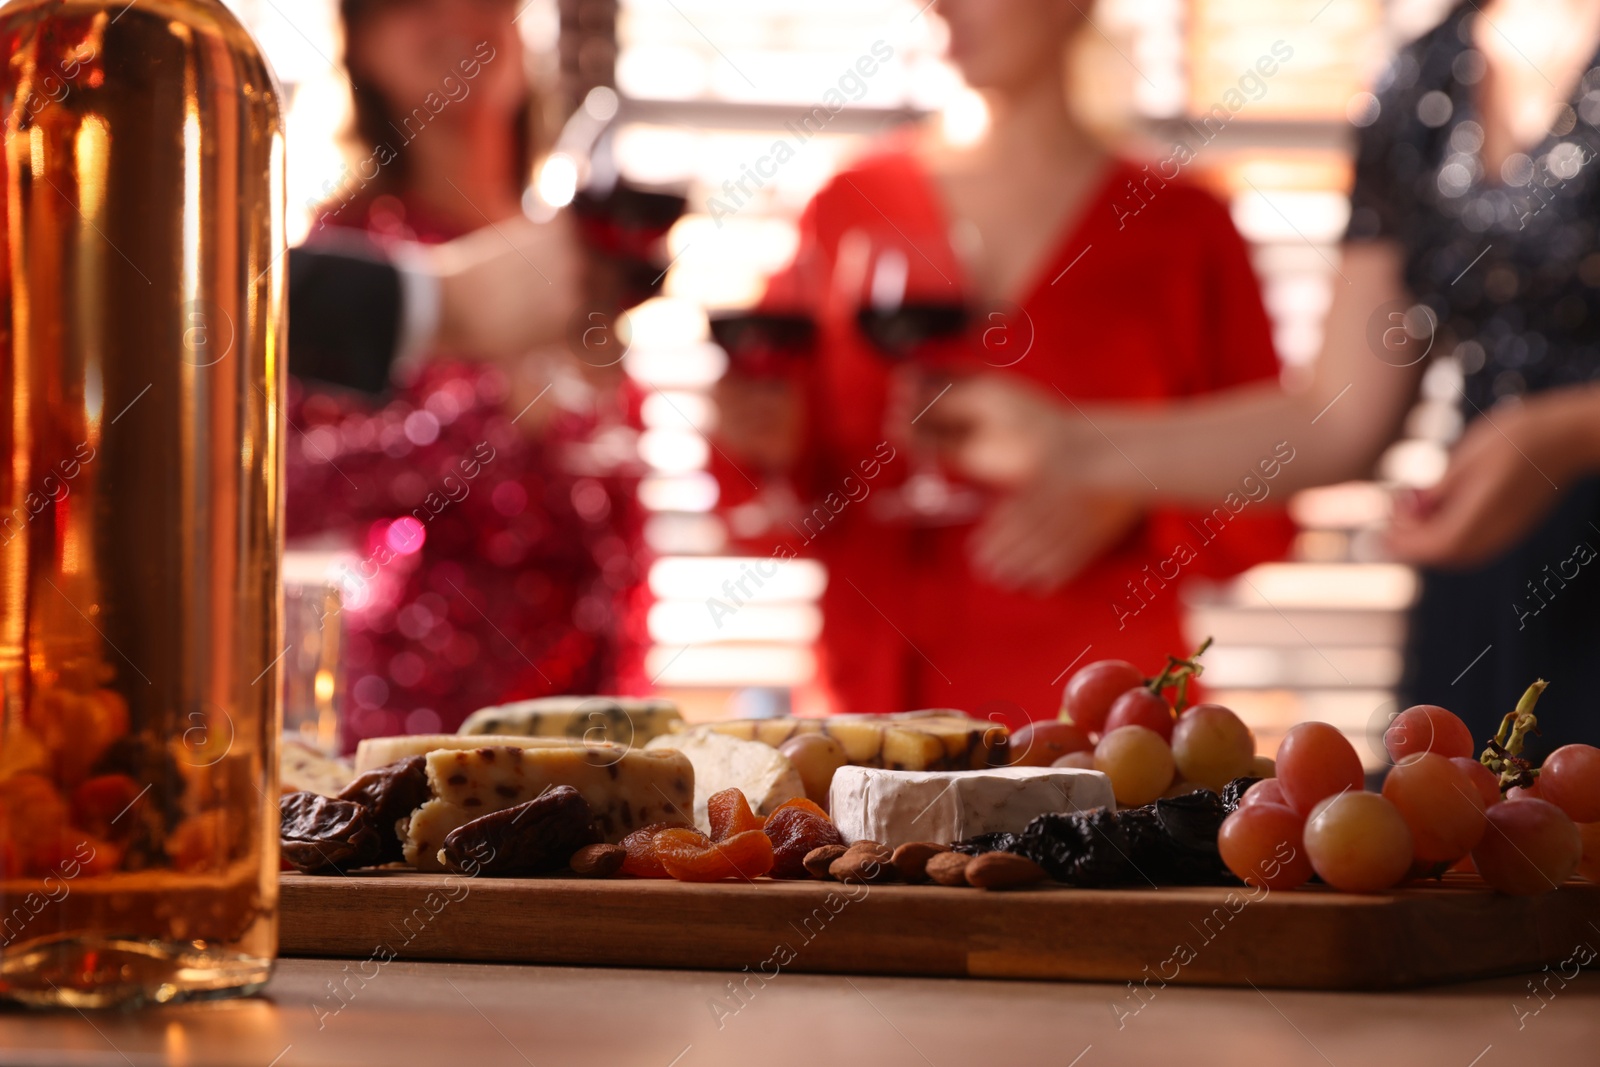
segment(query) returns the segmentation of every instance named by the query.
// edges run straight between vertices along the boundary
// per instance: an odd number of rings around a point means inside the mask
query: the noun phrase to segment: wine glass
[[[713,339],[727,354],[730,371],[747,379],[779,386],[795,368],[815,357],[817,325],[809,315],[791,311],[755,309],[712,314],[709,327]],[[782,526],[791,525],[803,510],[800,500],[786,469],[766,469],[759,491],[754,499],[731,510],[728,522],[737,536],[748,538],[758,537]]]
[[[898,233],[895,238],[872,237],[867,251],[862,299],[856,315],[857,326],[881,356],[904,375],[918,409],[913,423],[933,405],[953,383],[953,375],[971,359],[973,314],[960,286]],[[950,482],[931,450],[912,444],[912,471],[900,489],[880,496],[877,512],[886,519],[921,526],[941,526],[970,522],[980,514],[983,501],[977,490]]]

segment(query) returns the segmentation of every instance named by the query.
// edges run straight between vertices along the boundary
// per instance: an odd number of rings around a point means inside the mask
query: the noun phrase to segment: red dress
[[[915,245],[908,290],[917,290],[917,274],[958,284],[962,272],[937,189],[914,156],[886,150],[842,173],[817,194],[802,218],[797,264],[769,287],[769,303],[801,301],[819,321],[819,355],[806,374],[810,437],[794,477],[803,496],[825,503],[826,523],[811,521],[788,547],[823,561],[829,572],[819,650],[824,678],[840,711],[868,713],[951,706],[1013,725],[1057,714],[1066,668],[1101,658],[1124,658],[1153,671],[1183,649],[1179,588],[1188,578],[1226,576],[1285,551],[1292,530],[1276,502],[1218,501],[1219,511],[1154,510],[1129,537],[1052,595],[1005,591],[980,578],[967,562],[972,524],[921,528],[882,521],[871,499],[905,478],[911,458],[885,441],[885,409],[892,372],[858,331],[860,288],[839,279],[860,232]],[[1140,170],[1116,160],[1077,218],[1068,225],[1020,303],[1034,338],[1026,356],[1007,369],[1079,401],[1164,401],[1272,378],[1278,371],[1268,320],[1245,246],[1220,202],[1194,185],[1174,181],[1146,196],[1147,206],[1134,216],[1122,204]],[[755,470],[738,471],[720,456],[716,462],[724,509],[751,499]]]
[[[586,417],[563,411],[536,437],[515,424],[504,374],[481,362],[435,358],[380,399],[292,379],[288,407],[286,528],[293,542],[350,545],[359,561],[342,574],[344,649],[343,740],[348,749],[363,737],[454,730],[474,709],[510,700],[557,694],[642,690],[643,560],[635,477],[574,472],[567,453],[593,427]],[[437,242],[456,235],[392,196],[344,206],[338,221],[384,239]]]

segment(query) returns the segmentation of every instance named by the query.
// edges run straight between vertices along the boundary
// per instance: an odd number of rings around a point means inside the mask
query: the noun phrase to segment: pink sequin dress
[[[473,709],[509,700],[554,694],[638,691],[642,682],[644,590],[635,477],[574,475],[564,458],[592,427],[589,418],[562,411],[536,435],[513,423],[506,378],[496,367],[463,359],[433,358],[414,377],[380,398],[291,379],[287,437],[287,533],[290,544],[339,545],[353,552],[356,561],[340,572],[345,643],[342,709],[346,749],[365,736],[454,730]],[[394,197],[380,197],[368,205],[346,205],[339,218],[379,237],[436,242],[456,235],[428,223]]]

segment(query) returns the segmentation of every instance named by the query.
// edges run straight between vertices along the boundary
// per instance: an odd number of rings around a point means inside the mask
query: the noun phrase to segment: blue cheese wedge
[[[1116,806],[1108,777],[1097,771],[1057,768],[1011,767],[964,771],[909,771],[847,766],[836,771],[830,792],[830,813],[846,841],[871,840],[892,847],[912,841],[951,843],[981,834],[1020,831],[1035,817],[1048,812],[1077,811]]]
[[[532,800],[551,787],[574,787],[594,811],[597,826],[606,841],[615,842],[634,830],[654,822],[686,819],[694,798],[694,770],[688,758],[674,750],[643,751],[610,744],[586,744],[562,740],[543,745],[518,744],[436,749],[425,754],[431,796],[400,828],[406,861],[423,872],[445,869],[438,855],[447,833],[487,813]]]
[[[646,752],[681,751],[694,766],[694,820],[703,832],[710,832],[707,805],[710,796],[729,788],[741,789],[756,814],[769,814],[786,801],[805,796],[804,782],[790,760],[771,746],[710,731],[696,731],[656,738],[646,746]]]
[[[560,696],[518,702],[480,709],[468,717],[458,732],[462,735],[507,735],[537,737],[565,737],[591,742],[601,741],[641,747],[654,738],[681,729],[684,721],[676,704],[664,699],[591,696]]]

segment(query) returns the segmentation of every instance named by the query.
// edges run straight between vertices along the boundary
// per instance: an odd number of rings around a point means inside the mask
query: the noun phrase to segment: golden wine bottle
[[[278,725],[284,351],[284,148],[278,86],[256,43],[220,0],[14,0],[0,9],[4,151],[0,186],[0,708],[0,997],[37,1005],[99,1006],[251,992],[267,981],[276,951]]]

